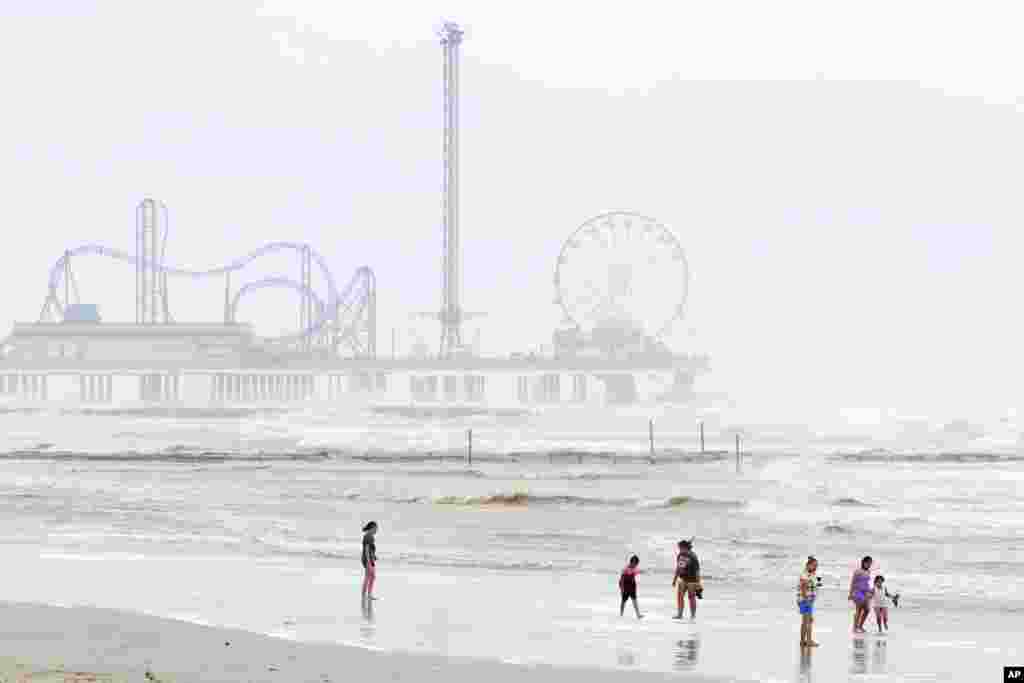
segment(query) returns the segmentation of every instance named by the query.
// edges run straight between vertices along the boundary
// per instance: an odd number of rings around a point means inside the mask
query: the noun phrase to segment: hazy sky
[[[199,268],[217,265],[271,240],[309,240],[328,258],[342,283],[363,263],[378,273],[381,347],[389,352],[392,327],[406,348],[414,324],[433,347],[438,331],[407,314],[439,307],[440,251],[441,55],[432,31],[444,16],[464,23],[462,190],[465,305],[490,314],[479,326],[483,349],[495,353],[544,345],[561,317],[553,301],[552,274],[561,244],[577,225],[606,209],[630,209],[670,224],[682,241],[693,273],[687,319],[676,326],[670,345],[711,353],[715,372],[704,385],[796,416],[807,406],[873,406],[918,413],[937,411],[968,415],[1022,405],[1024,333],[1019,303],[1022,206],[1019,187],[1024,156],[1024,47],[1016,34],[1021,23],[1012,3],[628,3],[474,2],[346,3],[292,0],[263,2],[50,2],[0,4],[0,57],[5,65],[0,167],[5,183],[1,326],[37,319],[50,267],[64,249],[90,242],[131,250],[135,204],[146,195],[164,200],[171,210],[170,262]],[[132,319],[134,290],[132,266],[85,259],[74,268],[84,300],[99,303],[106,319]],[[170,296],[178,320],[218,319],[224,283],[173,283]],[[271,292],[245,302],[241,313],[268,333],[298,320],[292,294]],[[282,257],[255,270],[298,276],[298,263]]]

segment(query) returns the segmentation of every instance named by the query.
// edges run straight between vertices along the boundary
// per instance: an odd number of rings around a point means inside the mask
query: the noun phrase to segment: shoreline
[[[63,607],[41,604],[0,602],[0,681],[123,683],[145,681],[153,683],[260,683],[339,682],[357,675],[361,681],[390,681],[406,679],[442,682],[486,680],[490,683],[525,680],[543,682],[621,681],[623,671],[593,668],[578,669],[416,653],[388,652],[341,644],[299,642],[245,631],[208,626],[131,612],[95,607]],[[681,680],[679,675],[630,671],[628,676],[642,682]],[[695,674],[682,680],[708,682],[734,680]]]
[[[942,615],[950,621],[939,631],[926,629],[922,614],[903,620],[890,635],[849,636],[849,609],[829,608],[816,615],[815,638],[823,647],[802,651],[796,645],[797,618],[777,612],[758,616],[747,610],[729,610],[730,616],[710,614],[694,623],[673,623],[657,614],[668,606],[660,603],[650,615],[655,631],[634,631],[636,624],[628,613],[614,634],[590,633],[602,640],[596,646],[619,662],[617,667],[604,657],[556,663],[534,657],[523,661],[513,647],[507,658],[405,651],[344,642],[316,642],[101,607],[66,607],[36,603],[0,602],[0,682],[193,683],[335,683],[356,677],[367,682],[406,680],[446,683],[530,681],[540,683],[610,683],[628,677],[639,682],[684,681],[691,683],[853,680],[865,675],[880,681],[959,681],[987,679],[1018,654],[1011,619],[1000,625]],[[642,659],[652,648],[674,667],[671,671],[644,670]]]

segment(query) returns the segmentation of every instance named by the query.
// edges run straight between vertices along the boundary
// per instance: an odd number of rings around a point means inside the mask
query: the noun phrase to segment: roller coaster
[[[190,269],[167,264],[165,256],[169,230],[168,211],[162,202],[146,198],[138,205],[136,215],[136,254],[98,244],[85,244],[65,251],[50,268],[46,296],[38,322],[66,322],[71,309],[79,300],[77,283],[71,268],[72,259],[90,256],[99,256],[136,265],[136,324],[173,324],[168,295],[168,276],[197,280],[221,276],[226,278],[224,323],[236,324],[239,302],[248,295],[264,289],[286,289],[296,292],[300,299],[300,326],[294,333],[259,339],[263,348],[276,351],[325,352],[360,358],[374,358],[376,354],[376,282],[374,272],[368,267],[359,267],[340,291],[325,258],[307,243],[285,241],[268,243],[226,264],[203,270]],[[263,256],[291,251],[301,258],[301,281],[280,275],[247,282],[230,295],[230,277]],[[326,298],[315,290],[311,280],[314,262],[326,287]]]

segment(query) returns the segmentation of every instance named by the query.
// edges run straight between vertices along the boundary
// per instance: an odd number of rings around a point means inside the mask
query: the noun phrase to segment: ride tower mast
[[[444,105],[442,212],[442,232],[443,240],[442,263],[442,298],[439,316],[441,327],[440,356],[446,359],[462,347],[461,328],[463,313],[460,300],[461,286],[461,261],[459,217],[459,54],[464,32],[455,22],[444,22],[439,34],[443,52],[443,69]]]

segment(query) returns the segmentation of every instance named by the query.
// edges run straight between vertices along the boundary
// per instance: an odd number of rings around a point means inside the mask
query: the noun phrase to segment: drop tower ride
[[[463,313],[460,300],[461,286],[461,252],[459,222],[459,54],[464,32],[456,23],[446,22],[439,33],[443,50],[444,102],[442,213],[443,250],[442,255],[442,294],[441,309],[438,316],[441,326],[440,357],[449,358],[462,347],[461,328]]]

